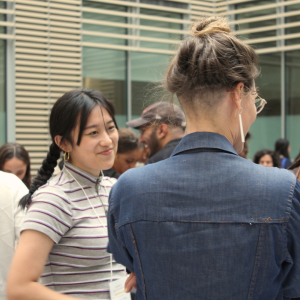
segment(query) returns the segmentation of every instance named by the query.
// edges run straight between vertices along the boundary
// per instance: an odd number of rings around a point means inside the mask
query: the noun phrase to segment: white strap
[[[108,236],[108,232],[107,229],[103,223],[101,219],[97,213],[89,198],[86,193],[82,186],[79,183],[76,179],[69,171],[67,168],[65,168],[66,170],[69,174],[75,180],[78,185],[82,190],[88,200],[91,207],[92,207],[94,212],[104,229],[106,230]],[[111,278],[110,276],[110,281],[112,281],[113,274],[112,265],[112,254],[110,254],[110,272]],[[105,213],[105,209],[104,204],[102,201],[102,206]],[[104,186],[105,190],[106,194],[107,194],[106,188]],[[97,196],[101,197],[100,195]],[[106,213],[105,214],[106,216]]]

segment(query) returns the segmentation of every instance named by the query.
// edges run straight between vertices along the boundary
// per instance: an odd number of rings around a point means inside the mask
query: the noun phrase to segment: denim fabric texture
[[[108,251],[114,255],[115,260],[137,274],[137,300],[279,300],[300,297],[300,184],[294,175],[286,170],[261,166],[238,156],[230,142],[223,136],[215,133],[197,132],[184,137],[174,151],[171,157],[160,162],[124,172],[110,192],[108,220],[109,244]]]

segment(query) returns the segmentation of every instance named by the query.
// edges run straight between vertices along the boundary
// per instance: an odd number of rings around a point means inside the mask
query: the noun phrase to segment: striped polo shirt
[[[50,237],[54,242],[41,277],[42,284],[60,293],[83,299],[110,299],[109,292],[109,282],[111,278],[111,264],[110,255],[106,250],[108,242],[106,213],[108,207],[108,194],[112,186],[117,180],[105,176],[102,180],[66,162],[63,170],[35,192],[32,198],[32,202],[29,207],[21,231],[28,229],[39,231]],[[126,275],[125,268],[112,259],[112,279],[117,279]],[[95,213],[101,218],[103,227]],[[98,183],[98,195],[96,189]],[[86,196],[90,199],[92,206]]]

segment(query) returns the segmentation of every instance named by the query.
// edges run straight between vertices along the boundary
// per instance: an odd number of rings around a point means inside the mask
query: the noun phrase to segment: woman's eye
[[[89,135],[96,135],[97,133],[97,131],[92,131],[94,132],[89,133]]]
[[[107,129],[110,130],[116,129],[115,128],[115,126],[111,126]]]

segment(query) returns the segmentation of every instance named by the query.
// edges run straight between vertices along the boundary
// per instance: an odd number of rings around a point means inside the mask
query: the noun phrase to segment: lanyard
[[[99,221],[102,227],[106,230],[107,234],[108,234],[107,228],[106,228],[91,202],[85,191],[78,181],[76,179],[69,171],[67,168],[65,168],[66,170],[69,174],[75,181],[82,190],[88,200],[90,205],[93,209],[93,210]],[[110,254],[110,281],[112,282],[113,273],[112,266],[112,254]],[[104,209],[105,215],[106,217],[106,212],[103,201],[102,201],[101,197],[98,192],[98,187],[97,190],[97,194],[102,204],[103,209]],[[105,190],[106,194],[107,193],[106,191],[106,187]],[[102,174],[102,171],[101,172]]]

